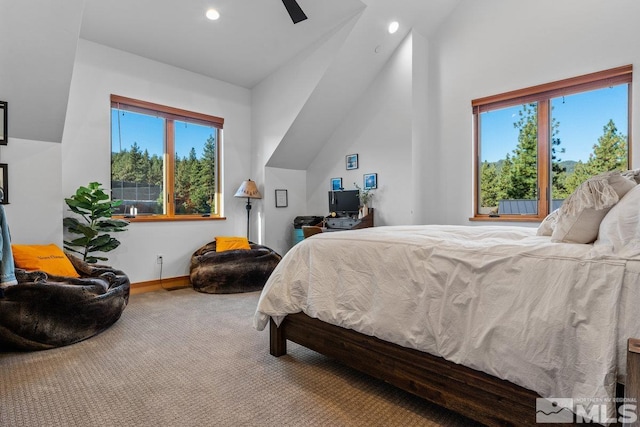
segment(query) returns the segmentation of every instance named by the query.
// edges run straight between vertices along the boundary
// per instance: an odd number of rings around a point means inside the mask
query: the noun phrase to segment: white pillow
[[[556,226],[559,214],[559,209],[556,209],[547,216],[541,223],[537,230],[537,236],[551,236]]]
[[[557,223],[550,239],[554,242],[581,243],[592,243],[597,238],[601,221],[609,211],[625,194],[636,186],[635,181],[622,176],[620,171],[612,171],[589,178],[578,187],[564,202],[560,209]]]
[[[640,185],[636,185],[633,189],[626,194],[609,212],[602,221],[600,225],[598,238],[593,246],[608,246],[612,248],[613,253],[624,253],[631,256],[636,256],[640,254]]]

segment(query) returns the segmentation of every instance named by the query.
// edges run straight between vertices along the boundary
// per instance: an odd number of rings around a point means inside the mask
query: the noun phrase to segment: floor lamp
[[[251,205],[251,199],[261,199],[262,197],[260,193],[257,188],[255,181],[249,179],[243,182],[233,197],[247,198],[246,210],[247,212],[247,239],[249,239],[250,214],[252,206]]]

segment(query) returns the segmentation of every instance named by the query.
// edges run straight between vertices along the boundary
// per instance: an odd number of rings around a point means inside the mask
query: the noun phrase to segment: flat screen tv
[[[345,191],[329,191],[328,195],[329,199],[329,211],[339,214],[353,214],[358,212],[360,203],[359,202],[359,190],[347,190]]]

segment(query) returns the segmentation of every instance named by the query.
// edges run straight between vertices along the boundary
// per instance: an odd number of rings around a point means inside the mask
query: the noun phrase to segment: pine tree
[[[202,180],[201,184],[205,194],[207,212],[215,212],[216,192],[216,142],[215,137],[211,134],[204,145],[202,156],[202,166],[201,170]]]
[[[538,182],[537,173],[537,148],[538,150],[537,104],[533,103],[523,105],[523,109],[519,111],[519,120],[514,123],[514,127],[519,128],[518,143],[516,147],[513,151],[513,169],[511,173],[511,186],[507,190],[507,197],[513,199],[537,199],[537,193]]]
[[[562,159],[558,155],[565,152],[565,148],[560,148],[561,141],[558,137],[560,123],[554,118],[552,118],[551,131],[551,165],[552,173],[551,177],[552,185],[552,198],[564,198],[566,193],[565,183],[567,175],[566,172],[566,168],[561,166]]]
[[[509,198],[509,190],[511,186],[512,177],[513,171],[513,163],[509,154],[507,154],[502,164],[499,174],[497,182],[498,187],[497,190],[497,201],[503,200]]]
[[[598,143],[593,146],[593,152],[590,156],[589,160],[587,164],[591,171],[595,174],[608,171],[619,170],[624,170],[627,165],[627,138],[618,132],[617,127],[611,118],[608,123],[603,128],[603,135],[598,138]]]
[[[616,170],[625,170],[627,166],[628,146],[627,137],[618,132],[617,128],[613,120],[610,120],[603,128],[603,134],[598,139],[597,143],[593,145],[593,152],[590,154],[589,159],[586,163],[580,162],[575,167],[574,173],[568,176],[566,180],[566,188],[567,194],[571,194],[580,184],[590,177],[606,172]]]
[[[480,206],[484,208],[497,208],[498,204],[498,172],[494,163],[489,163],[486,161],[481,165],[480,194]]]
[[[589,178],[594,175],[590,170],[592,169],[585,163],[579,160],[575,167],[573,173],[567,176],[565,183],[566,193],[564,196],[565,198],[569,196],[579,185]]]

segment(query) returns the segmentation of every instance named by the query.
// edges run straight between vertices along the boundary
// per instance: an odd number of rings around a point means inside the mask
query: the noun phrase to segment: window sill
[[[470,217],[468,221],[487,222],[541,222],[544,218],[533,217],[529,216],[513,215],[490,216],[482,216]]]
[[[201,216],[190,215],[170,217],[164,216],[148,216],[140,215],[136,217],[131,217],[120,215],[116,216],[112,216],[112,218],[117,219],[125,220],[131,222],[167,222],[190,221],[209,221],[226,220],[226,217],[218,216],[205,217]]]

